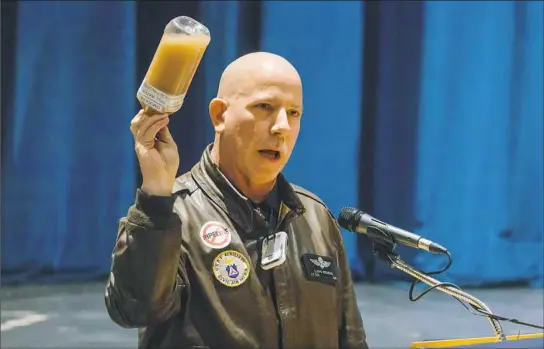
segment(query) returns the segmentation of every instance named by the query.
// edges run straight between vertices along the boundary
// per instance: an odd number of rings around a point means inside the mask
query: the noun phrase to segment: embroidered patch
[[[241,285],[248,279],[250,272],[250,265],[246,257],[245,257],[239,252],[233,250],[229,250],[220,253],[213,261],[213,273],[217,280],[228,287],[236,287]]]
[[[201,229],[199,234],[202,242],[208,247],[214,249],[221,249],[229,245],[231,241],[232,235],[230,231],[225,224],[215,221],[211,221],[204,224]]]
[[[336,269],[332,258],[327,256],[320,256],[313,254],[303,254],[301,257],[306,277],[310,280],[316,281],[328,284],[335,284],[337,280]]]

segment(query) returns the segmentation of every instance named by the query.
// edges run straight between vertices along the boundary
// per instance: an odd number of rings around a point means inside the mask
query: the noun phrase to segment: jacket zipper
[[[286,321],[280,308],[280,302],[278,302],[278,289],[275,290],[276,298],[276,303],[275,301],[277,307],[276,312],[277,316],[279,316],[279,321],[278,325],[279,329],[278,334],[279,335],[278,344],[280,345],[280,349],[285,346],[284,339],[283,329]],[[286,233],[288,229],[288,225],[292,223],[296,219],[302,215],[302,214],[293,213],[293,211],[289,211],[280,221],[279,219],[275,228],[271,229],[270,233],[273,234],[277,233],[281,225],[284,224]],[[276,284],[275,279],[274,280],[274,288],[276,288]]]

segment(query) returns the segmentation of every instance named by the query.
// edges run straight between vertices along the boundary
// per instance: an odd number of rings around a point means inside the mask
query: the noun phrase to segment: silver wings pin
[[[318,257],[318,259],[311,259],[310,257],[310,261],[315,265],[321,268],[322,269],[329,267],[331,264],[331,262],[326,261],[321,258],[323,257]]]

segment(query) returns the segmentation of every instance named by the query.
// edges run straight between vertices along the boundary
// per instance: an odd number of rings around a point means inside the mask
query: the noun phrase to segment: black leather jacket
[[[105,302],[110,318],[123,328],[139,328],[139,348],[224,348],[228,349],[261,348],[304,349],[367,348],[364,328],[357,304],[341,235],[333,217],[321,200],[311,193],[289,183],[280,174],[277,184],[282,204],[277,226],[270,228],[244,197],[227,181],[212,162],[209,146],[193,169],[176,179],[173,197],[154,197],[137,190],[136,200],[120,223],[105,295]],[[260,265],[261,243],[264,235],[284,230],[288,237],[286,262],[270,270],[263,270]]]

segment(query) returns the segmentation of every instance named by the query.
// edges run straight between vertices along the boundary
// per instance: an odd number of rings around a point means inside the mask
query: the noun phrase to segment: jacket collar
[[[214,144],[210,144],[205,149],[199,163],[195,165],[191,171],[192,176],[195,181],[212,201],[222,209],[233,220],[248,233],[252,233],[256,217],[251,201],[246,197],[226,178],[213,161],[211,157],[211,150]],[[303,205],[298,196],[282,174],[280,173],[277,179],[277,186],[280,202],[280,217],[282,218],[292,211],[296,215],[302,214],[305,210]]]

